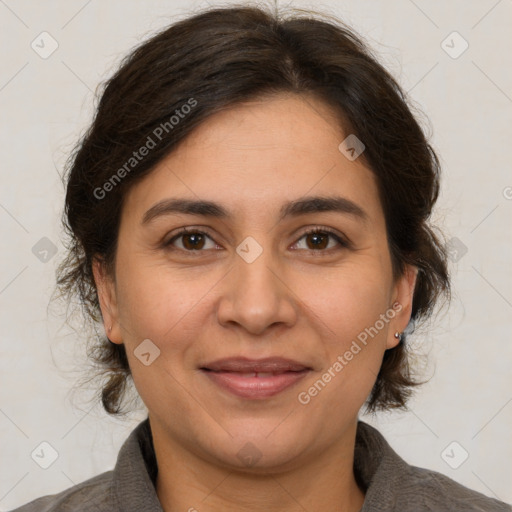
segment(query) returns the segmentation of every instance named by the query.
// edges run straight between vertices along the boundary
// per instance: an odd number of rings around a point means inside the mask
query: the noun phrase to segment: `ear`
[[[392,297],[391,307],[396,313],[394,317],[390,322],[390,327],[388,332],[387,349],[393,348],[397,346],[400,340],[393,336],[397,331],[402,334],[409,322],[411,317],[413,298],[418,271],[417,267],[410,265],[406,265],[403,275],[400,276],[394,287]]]
[[[112,278],[108,273],[104,261],[94,257],[92,268],[105,330],[108,338],[111,342],[118,344],[122,344],[122,340],[118,314],[115,286]]]

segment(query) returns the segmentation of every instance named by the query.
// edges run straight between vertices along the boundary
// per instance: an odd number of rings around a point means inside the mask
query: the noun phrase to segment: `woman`
[[[304,15],[282,19],[264,10],[247,7],[212,9],[172,25],[135,50],[106,85],[93,124],[73,155],[68,175],[65,217],[71,241],[69,256],[60,268],[59,285],[71,295],[77,293],[91,319],[101,319],[107,333],[96,353],[109,378],[102,391],[102,403],[109,414],[120,414],[127,380],[131,378],[149,413],[124,443],[114,469],[53,496],[41,497],[17,511],[321,511],[506,511],[512,507],[464,487],[438,473],[407,465],[376,430],[357,418],[362,405],[370,411],[404,406],[414,384],[408,365],[407,338],[413,324],[429,316],[438,298],[449,291],[445,249],[427,222],[440,190],[438,160],[406,103],[399,86],[348,28],[339,23]]]

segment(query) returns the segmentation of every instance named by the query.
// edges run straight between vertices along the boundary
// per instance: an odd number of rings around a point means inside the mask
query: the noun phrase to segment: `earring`
[[[397,330],[394,334],[394,337],[399,340],[399,342],[401,341],[402,337],[402,333],[401,333],[398,331]]]
[[[112,325],[111,324],[108,328],[108,332],[110,333],[112,329]]]

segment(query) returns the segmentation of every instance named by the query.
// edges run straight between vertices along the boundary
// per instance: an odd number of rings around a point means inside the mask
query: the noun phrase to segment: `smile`
[[[239,397],[249,399],[263,399],[271,397],[289,388],[305,377],[309,373],[310,369],[304,369],[299,371],[273,372],[248,372],[216,371],[202,369],[203,373],[217,386],[226,391]]]
[[[201,366],[200,370],[212,383],[222,390],[239,397],[247,399],[259,400],[268,398],[278,394],[289,388],[301,380],[313,369],[303,362],[277,356],[260,359],[253,359],[246,357],[236,356],[216,360]]]

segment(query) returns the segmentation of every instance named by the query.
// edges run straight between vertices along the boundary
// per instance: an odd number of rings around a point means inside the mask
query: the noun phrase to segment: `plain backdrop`
[[[411,464],[437,470],[471,488],[512,503],[512,336],[512,183],[510,145],[512,138],[512,31],[512,4],[510,0],[451,1],[399,0],[325,0],[321,3],[288,2],[291,7],[311,7],[337,16],[359,30],[430,122],[431,141],[441,158],[443,169],[442,193],[433,219],[444,231],[452,249],[450,262],[454,292],[452,304],[411,340],[419,354],[428,355],[428,364],[419,356],[417,363],[429,379],[410,403],[410,411],[360,418],[377,426],[397,452]],[[50,1],[0,0],[0,107],[1,115],[0,260],[1,378],[0,395],[0,510],[9,510],[42,495],[53,494],[114,467],[119,448],[135,425],[147,415],[143,408],[124,420],[112,419],[90,400],[95,388],[76,395],[69,392],[87,363],[83,338],[64,324],[64,313],[48,307],[55,280],[55,268],[64,251],[60,222],[64,191],[59,176],[69,150],[90,121],[94,105],[94,91],[130,49],[158,29],[208,3],[164,0],[56,0]],[[54,448],[57,458],[47,470],[40,467],[32,457],[45,441]]]

